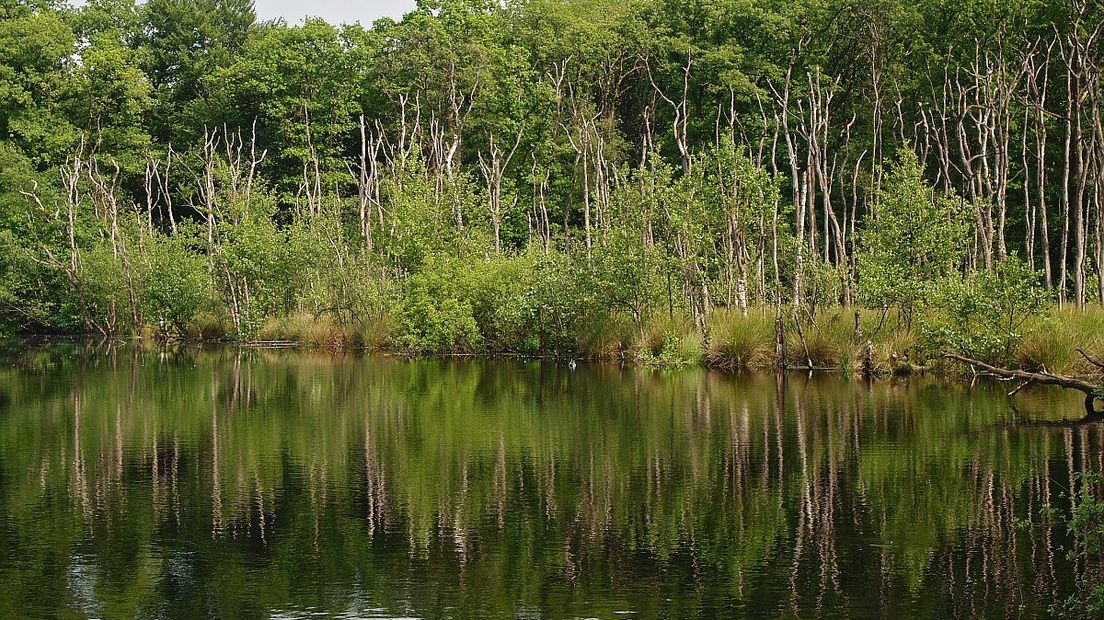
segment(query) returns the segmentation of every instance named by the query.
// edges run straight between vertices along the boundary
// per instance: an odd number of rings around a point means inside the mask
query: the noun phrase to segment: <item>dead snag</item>
[[[1022,381],[1021,385],[1011,392],[1009,396],[1014,395],[1027,386],[1033,384],[1056,385],[1064,388],[1078,390],[1085,394],[1085,406],[1088,413],[1095,416],[1100,413],[1095,409],[1095,401],[1101,398],[1101,386],[1084,380],[1051,373],[1047,371],[1035,372],[999,368],[986,363],[968,358],[955,354],[945,354],[944,358],[954,360],[970,366],[975,372],[1004,379]]]

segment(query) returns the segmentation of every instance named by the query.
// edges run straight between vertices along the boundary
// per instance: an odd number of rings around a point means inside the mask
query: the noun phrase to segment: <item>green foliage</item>
[[[220,68],[225,67],[240,53],[254,28],[255,16],[252,0],[149,0],[142,6],[143,27],[138,38],[145,53],[143,67],[152,85],[156,102],[153,111],[153,132],[164,140],[184,143],[201,135],[203,123],[215,120],[204,117],[205,78]]]
[[[50,2],[0,2],[0,331],[219,333],[246,340],[289,317],[308,317],[364,340],[392,345],[418,352],[454,350],[696,359],[711,311],[794,303],[811,325],[800,357],[853,366],[855,344],[821,332],[822,316],[840,303],[893,310],[892,328],[909,330],[923,308],[930,343],[1039,366],[1046,358],[1067,365],[1072,339],[1034,341],[1017,303],[1032,301],[1000,267],[1021,231],[1034,268],[1045,260],[1086,298],[1100,252],[1091,232],[1101,210],[1087,189],[1080,210],[1069,209],[1051,175],[1060,155],[1067,76],[1040,83],[981,84],[974,70],[953,83],[990,114],[1003,113],[985,98],[1007,85],[1022,144],[990,144],[959,162],[951,142],[978,142],[977,118],[966,119],[959,137],[932,128],[933,112],[949,115],[930,66],[956,71],[1042,48],[1048,37],[1085,37],[1099,10],[1020,3],[1007,6],[881,3],[682,3],[669,0],[424,1],[404,18],[365,25],[258,23],[250,0],[91,0],[76,8]],[[743,367],[761,356],[735,323],[704,354]],[[1040,247],[1043,233],[1075,242],[1063,252]],[[889,95],[918,103],[890,114]],[[901,352],[884,336],[884,357]],[[674,326],[684,316],[695,329]]]
[[[68,98],[68,77],[65,71],[66,63],[76,44],[75,35],[61,14],[55,11],[35,11],[31,5],[20,2],[6,2],[0,9],[0,95],[0,140],[8,141],[36,164],[57,159],[77,136],[73,120],[67,117],[64,105]]]
[[[470,352],[479,348],[484,340],[474,317],[474,309],[469,297],[464,276],[468,273],[465,266],[452,261],[430,257],[426,259],[424,269],[410,278],[398,314],[399,339],[404,347],[417,352]]]
[[[807,256],[804,266],[804,301],[807,305],[811,314],[815,315],[819,308],[835,306],[842,297],[844,279],[848,278],[845,267],[837,266],[817,256]]]
[[[146,319],[156,325],[162,333],[184,335],[200,310],[211,305],[212,298],[206,260],[198,252],[194,251],[184,235],[168,236],[158,236],[149,241],[148,257],[149,261],[147,275],[142,291],[142,304]]]
[[[271,195],[258,188],[251,196],[236,198],[228,195],[226,207],[230,216],[218,223],[212,254],[216,280],[238,336],[247,339],[252,337],[268,315],[281,310],[288,311],[295,291],[299,290],[306,279],[315,247],[304,237],[299,224],[283,230],[274,220],[275,203]]]
[[[673,260],[656,247],[649,247],[641,242],[638,232],[630,229],[617,229],[608,233],[600,246],[595,249],[587,273],[586,300],[596,305],[604,304],[608,311],[620,311],[630,315],[639,330],[659,310],[666,307],[671,296],[678,295],[674,288],[680,285],[673,274],[676,269]]]
[[[1040,284],[1040,275],[1032,270],[1021,260],[1011,257],[991,271],[978,272],[959,282],[946,282],[933,299],[946,313],[947,319],[925,326],[929,339],[936,344],[974,358],[1000,365],[1013,362],[1013,354],[1028,335],[1025,330],[1029,322],[1047,307],[1051,297]]]
[[[574,346],[573,339],[581,311],[575,300],[579,284],[573,281],[563,257],[534,249],[515,256],[472,260],[441,256],[429,257],[419,272],[411,276],[397,312],[401,341],[406,348],[420,352],[468,352],[482,350],[498,352],[545,353],[569,353]]]
[[[1069,553],[1069,560],[1096,564],[1104,554],[1104,476],[1096,472],[1078,472],[1074,482],[1078,488],[1072,500],[1073,508],[1066,527],[1078,543]],[[1067,599],[1052,607],[1051,612],[1061,618],[1095,618],[1104,612],[1104,580],[1086,575],[1076,582],[1077,591]]]
[[[956,198],[939,196],[924,180],[920,165],[912,151],[904,151],[900,160],[887,177],[868,218],[861,239],[863,252],[859,255],[858,274],[859,284],[863,299],[872,307],[897,307],[909,323],[917,307],[929,300],[961,272],[971,213],[964,202]]]
[[[384,230],[379,241],[379,251],[394,267],[406,271],[418,270],[427,256],[449,252],[456,252],[461,240],[455,223],[465,221],[474,209],[475,193],[470,181],[463,176],[430,175],[424,158],[413,156],[400,162],[393,176],[387,179],[382,189],[388,199],[392,226]]]
[[[82,282],[83,296],[89,319],[102,333],[109,334],[125,330],[124,325],[129,325],[130,316],[128,271],[109,241],[102,240],[90,247],[82,255]]]

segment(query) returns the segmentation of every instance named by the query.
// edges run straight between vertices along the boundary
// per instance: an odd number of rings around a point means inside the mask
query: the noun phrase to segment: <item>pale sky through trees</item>
[[[415,0],[371,0],[360,2],[351,2],[343,0],[312,0],[308,3],[297,0],[256,0],[255,7],[259,19],[264,20],[283,17],[288,24],[298,24],[306,17],[319,17],[336,24],[360,21],[365,27],[380,17],[390,17],[398,19],[415,7]]]
[[[282,18],[290,25],[300,24],[306,17],[320,17],[333,24],[359,22],[366,26],[370,25],[373,21],[382,17],[391,17],[397,20],[415,8],[416,0],[369,0],[361,2],[350,2],[342,0],[312,0],[308,2],[297,0],[255,0],[255,9],[259,20]],[[81,6],[86,0],[69,0],[72,6]]]

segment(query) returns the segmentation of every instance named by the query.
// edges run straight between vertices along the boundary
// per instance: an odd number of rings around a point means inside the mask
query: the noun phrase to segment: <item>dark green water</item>
[[[128,348],[95,352],[70,347],[11,354],[0,374],[0,617],[599,617],[1035,617],[1066,593],[1082,570],[1065,559],[1066,529],[1039,516],[1042,508],[1069,509],[1064,494],[1074,470],[1102,468],[1102,427],[1023,426],[1018,418],[1080,416],[1080,398],[1049,390],[1017,395],[1014,413],[1001,385],[969,388],[920,379],[868,384],[831,377],[728,376],[693,370],[670,372],[529,362],[406,360],[320,354],[224,350],[165,354]]]

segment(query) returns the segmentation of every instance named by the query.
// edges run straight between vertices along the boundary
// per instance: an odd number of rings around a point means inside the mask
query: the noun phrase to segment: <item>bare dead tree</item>
[[[650,60],[646,57],[643,62],[654,91],[662,100],[666,102],[673,112],[672,129],[673,136],[681,157],[684,174],[690,174],[692,163],[692,156],[688,140],[688,132],[690,112],[689,107],[689,85],[693,62],[692,52],[688,50],[686,63],[681,67],[682,75],[682,90],[677,101],[670,96],[658,85],[652,72]]]
[[[490,213],[494,235],[496,255],[501,253],[501,226],[503,213],[502,196],[503,182],[506,170],[514,156],[520,144],[524,129],[519,128],[513,144],[508,151],[503,151],[501,147],[497,144],[493,133],[488,134],[488,153],[486,159],[481,151],[478,156],[479,167],[486,184],[488,195],[488,208]],[[517,201],[515,197],[515,206]]]

